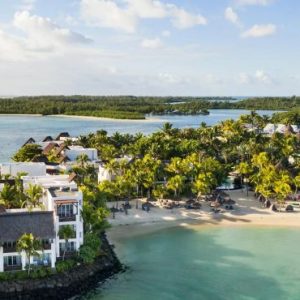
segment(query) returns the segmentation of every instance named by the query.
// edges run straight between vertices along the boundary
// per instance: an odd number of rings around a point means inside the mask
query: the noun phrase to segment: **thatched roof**
[[[53,138],[50,136],[48,136],[44,138],[42,142],[46,142],[53,141]]]
[[[69,133],[67,132],[61,132],[56,138],[55,140],[59,141],[61,138],[66,138],[70,137]]]
[[[22,148],[23,147],[28,144],[34,144],[36,141],[31,137],[23,144]]]
[[[74,172],[72,172],[69,176],[68,181],[71,182],[77,177],[77,174]]]
[[[39,212],[26,212],[10,213],[6,212],[4,213],[0,213],[0,243],[8,241],[16,241],[25,233],[32,233],[36,237],[42,239],[51,239],[55,238],[54,223],[54,217],[53,212],[37,211]]]
[[[63,143],[56,149],[55,154],[55,155],[59,156],[58,155],[64,150],[69,148]]]
[[[63,155],[58,159],[58,163],[60,164],[67,161],[70,161],[69,157],[64,155]]]
[[[44,148],[42,153],[46,155],[48,155],[52,150],[58,146],[56,143],[50,143]]]

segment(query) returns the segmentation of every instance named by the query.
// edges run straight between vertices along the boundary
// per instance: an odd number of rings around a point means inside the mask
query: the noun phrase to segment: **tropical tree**
[[[42,155],[42,150],[40,146],[36,144],[27,144],[18,150],[18,151],[12,158],[14,161],[19,162],[28,162],[33,160],[33,158],[37,157]]]
[[[42,204],[41,199],[43,195],[43,191],[41,186],[37,185],[29,184],[29,186],[27,190],[26,191],[26,199],[23,203],[30,209],[38,207],[42,208],[43,206],[43,202]]]
[[[300,187],[300,175],[299,175],[295,176],[295,177],[293,181],[295,188],[295,196],[297,195],[299,187]]]
[[[197,197],[199,197],[202,195],[206,195],[211,192],[212,187],[216,185],[217,184],[216,179],[211,172],[206,172],[208,173],[200,173],[197,177],[195,181],[193,182],[192,189],[194,193],[197,193]]]
[[[23,250],[25,253],[27,258],[28,264],[28,274],[30,274],[31,269],[31,265],[30,263],[31,257],[40,255],[38,251],[42,249],[42,245],[40,240],[35,237],[32,233],[26,234],[28,233],[26,233],[22,235],[17,242],[17,250],[20,254]]]
[[[78,155],[76,159],[77,163],[82,167],[80,168],[84,168],[89,160],[88,155],[86,154],[82,154]]]
[[[69,243],[69,239],[71,239],[74,235],[75,233],[73,227],[70,225],[62,225],[64,226],[60,226],[59,232],[58,234],[60,238],[64,239],[65,243],[65,245],[63,255],[63,260],[65,259],[65,255],[68,248]]]
[[[167,189],[168,189],[174,192],[174,194],[175,198],[179,196],[184,186],[184,183],[186,178],[184,176],[180,175],[176,175],[168,179],[167,184]]]
[[[0,193],[0,204],[6,207],[6,208],[18,208],[16,207],[15,207],[16,193],[14,187],[6,183],[5,183]]]

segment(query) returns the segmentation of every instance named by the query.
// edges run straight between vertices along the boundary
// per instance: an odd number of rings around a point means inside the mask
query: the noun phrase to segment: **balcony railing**
[[[8,265],[4,265],[4,271],[18,271],[22,270],[22,265],[12,265],[14,266]]]
[[[3,246],[3,253],[10,253],[17,252],[16,246]]]
[[[69,215],[67,216],[61,215],[57,216],[59,217],[59,222],[65,222],[76,221],[76,216],[75,214],[73,215]]]
[[[51,250],[51,244],[42,244],[43,251],[44,250]]]
[[[74,250],[72,251],[66,251],[65,253],[65,257],[72,257],[76,255],[76,251]],[[64,255],[64,251],[60,249],[60,257],[61,259]]]

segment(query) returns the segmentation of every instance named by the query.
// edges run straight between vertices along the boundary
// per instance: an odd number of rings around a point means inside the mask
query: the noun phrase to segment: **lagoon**
[[[165,229],[149,234],[124,239],[118,244],[117,251],[122,262],[130,269],[107,282],[104,286],[84,297],[84,299],[95,300],[151,300],[155,299],[164,300],[180,300],[184,299],[195,300],[264,300],[268,299],[277,300],[298,300],[300,293],[300,284],[299,229],[291,228],[249,227],[207,226],[203,225],[191,228],[184,228],[180,227]]]
[[[0,152],[0,162],[8,161],[12,155],[18,148],[22,146],[29,137],[40,140],[49,134],[55,136],[62,131],[68,131],[71,135],[76,136],[83,134],[87,134],[102,129],[106,130],[110,134],[118,131],[122,133],[134,133],[141,132],[145,134],[151,133],[160,129],[165,122],[171,122],[176,127],[180,128],[191,127],[195,128],[199,126],[201,122],[205,122],[209,125],[214,125],[219,122],[229,119],[236,119],[243,114],[250,113],[246,110],[210,110],[210,115],[204,116],[156,116],[150,117],[146,120],[134,121],[126,120],[96,119],[77,117],[38,116],[16,115],[0,115],[0,139],[1,143]],[[274,111],[257,111],[261,114],[271,115]]]

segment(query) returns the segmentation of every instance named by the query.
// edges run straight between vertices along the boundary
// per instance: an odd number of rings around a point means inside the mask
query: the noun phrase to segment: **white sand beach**
[[[107,120],[119,122],[130,123],[132,122],[137,123],[153,122],[157,122],[160,123],[161,121],[159,118],[147,117],[144,119],[135,120],[133,119],[121,119],[101,117],[87,116],[69,115],[47,115],[50,117],[56,117],[69,118],[73,118],[85,120]]]
[[[122,239],[131,236],[149,233],[155,231],[168,227],[179,226],[187,226],[191,228],[195,226],[285,226],[296,227],[300,226],[300,210],[292,212],[273,212],[271,209],[263,208],[261,203],[255,198],[253,192],[249,192],[248,196],[241,190],[236,190],[227,192],[236,203],[233,211],[222,210],[218,213],[214,213],[209,206],[209,202],[203,202],[200,210],[188,210],[184,208],[167,209],[159,207],[152,207],[149,213],[141,209],[141,202],[139,200],[138,209],[135,209],[136,201],[131,201],[132,209],[128,210],[128,215],[120,212],[116,213],[114,218],[110,215],[109,220],[111,227],[107,232],[108,236],[112,243],[116,244]]]

